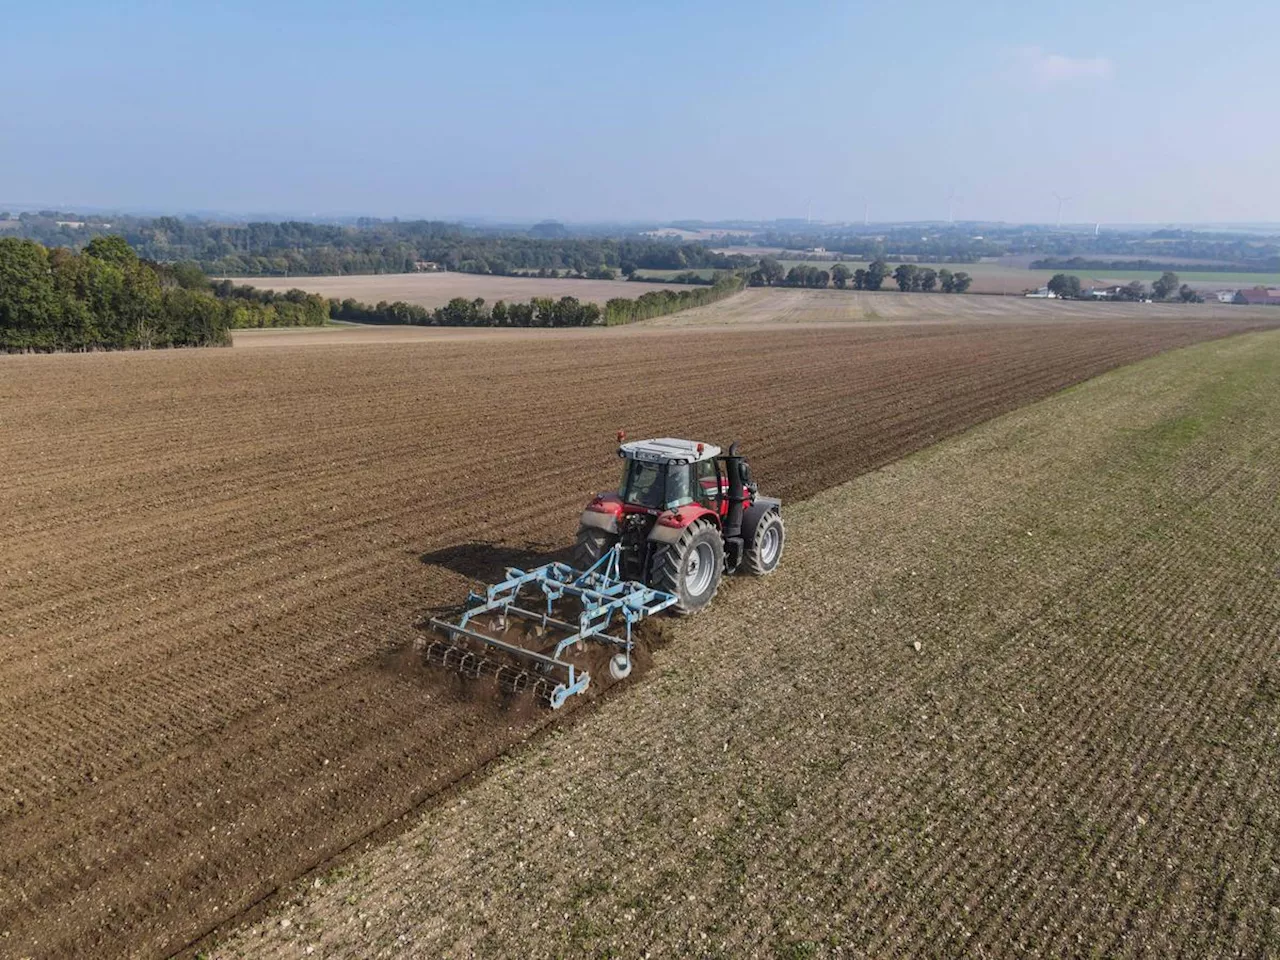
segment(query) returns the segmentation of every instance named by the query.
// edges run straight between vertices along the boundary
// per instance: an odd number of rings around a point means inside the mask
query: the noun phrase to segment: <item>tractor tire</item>
[[[592,566],[618,542],[617,536],[595,527],[584,526],[579,528],[573,555],[573,565],[579,570],[586,570]]]
[[[758,521],[751,543],[747,545],[745,561],[747,571],[754,575],[763,576],[772,572],[779,564],[785,545],[785,526],[779,511],[771,510]]]
[[[697,521],[688,526],[677,542],[669,546],[655,557],[652,584],[655,588],[675,595],[679,599],[670,609],[678,615],[694,614],[706,607],[717,592],[724,571],[724,546],[720,531],[709,521]]]

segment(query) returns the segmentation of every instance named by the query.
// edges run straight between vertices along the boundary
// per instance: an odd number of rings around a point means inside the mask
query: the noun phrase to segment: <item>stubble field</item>
[[[892,291],[815,290],[783,288],[751,288],[713,304],[642,322],[646,326],[667,326],[739,324],[811,324],[841,322],[942,323],[966,322],[991,323],[1059,323],[1067,321],[1107,324],[1119,321],[1155,321],[1232,320],[1263,323],[1280,321],[1280,309],[1219,304],[1125,303],[1044,300],[1009,297],[907,293]]]
[[[232,278],[234,282],[264,289],[283,291],[296,288],[328,298],[345,299],[350,298],[372,305],[382,301],[392,302],[401,301],[431,309],[443,306],[456,296],[471,300],[482,297],[489,306],[499,300],[522,302],[539,297],[557,299],[570,295],[583,302],[594,302],[602,305],[610,298],[635,298],[648,291],[659,289],[689,289],[685,285],[644,282],[492,276],[449,271],[447,272],[320,277],[262,277]]]
[[[166,955],[254,906],[302,873],[387,825],[547,722],[547,715],[498,711],[420,673],[403,657],[420,615],[462,599],[471,581],[568,544],[582,500],[614,479],[613,430],[741,440],[768,490],[794,503],[966,427],[1113,367],[1178,346],[1245,330],[1249,321],[1167,321],[1112,324],[946,324],[716,333],[661,330],[618,337],[594,330],[548,342],[482,339],[360,347],[0,358],[0,455],[10,467],[1,495],[0,718],[8,735],[0,746],[0,926],[12,955]]]

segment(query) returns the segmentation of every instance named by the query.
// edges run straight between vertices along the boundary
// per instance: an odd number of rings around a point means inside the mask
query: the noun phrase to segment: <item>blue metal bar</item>
[[[566,682],[559,683],[550,697],[552,708],[559,708],[567,698],[588,688],[589,675],[561,657],[565,650],[588,639],[619,648],[629,670],[632,647],[632,625],[677,603],[675,596],[634,581],[622,580],[620,573],[621,545],[616,545],[583,572],[557,560],[529,571],[509,567],[505,581],[487,587],[483,595],[471,593],[468,607],[456,624],[434,619],[430,623],[451,635],[460,634],[496,649],[540,665],[545,670],[565,671]],[[536,620],[545,628],[553,626],[570,634],[557,642],[553,654],[543,654],[524,649],[469,627],[473,617],[493,612]],[[546,613],[536,613],[515,605],[522,588],[537,586],[546,598]],[[581,608],[576,625],[550,616],[555,602],[567,597],[576,598]],[[626,630],[622,638],[607,633],[616,615]]]

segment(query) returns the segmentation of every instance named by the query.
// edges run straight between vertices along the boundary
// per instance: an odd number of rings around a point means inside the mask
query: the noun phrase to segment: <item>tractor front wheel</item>
[[[710,522],[698,521],[689,525],[675,543],[670,545],[655,558],[654,587],[675,595],[678,599],[671,609],[681,615],[696,613],[708,605],[718,590],[724,567],[724,546],[719,530]]]
[[[785,544],[785,526],[779,512],[772,510],[761,517],[756,527],[751,543],[747,545],[746,560],[746,567],[753,575],[765,575],[773,571],[780,561]]]
[[[592,566],[614,547],[618,540],[617,536],[595,527],[584,526],[579,528],[574,553],[574,565],[579,570],[586,570]]]

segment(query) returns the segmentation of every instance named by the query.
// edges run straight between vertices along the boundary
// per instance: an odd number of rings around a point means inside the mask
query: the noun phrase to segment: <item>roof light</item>
[[[704,443],[700,442],[697,445],[697,450],[698,454],[702,454],[704,451]]]
[[[617,441],[620,443],[624,442],[626,438],[625,430],[621,429],[617,431]]]

